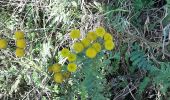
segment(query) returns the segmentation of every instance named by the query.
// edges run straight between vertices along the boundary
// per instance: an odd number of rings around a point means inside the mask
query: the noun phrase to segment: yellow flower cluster
[[[71,74],[71,73],[67,71],[68,72],[62,72],[62,68],[60,64],[56,63],[54,64],[53,65],[48,67],[48,72],[53,73],[54,73],[54,74],[53,78],[55,82],[61,84],[64,80],[69,78]]]
[[[15,32],[16,44],[16,48],[17,46],[15,53],[16,56],[19,57],[23,57],[25,55],[26,41],[24,38],[24,32],[19,30]]]
[[[7,40],[3,39],[0,39],[0,49],[4,49],[7,48]]]
[[[105,34],[104,35],[104,46],[106,50],[111,50],[115,48],[115,43],[113,42],[113,38],[111,34],[107,33]]]
[[[84,51],[85,49],[85,53],[87,57],[92,58],[96,57],[97,53],[98,53],[102,50],[102,46],[98,41],[97,43],[97,38],[102,38],[104,42],[104,44],[103,44],[106,50],[111,50],[115,48],[115,44],[114,44],[112,35],[106,32],[104,28],[102,27],[97,27],[95,31],[91,31],[87,33],[86,37],[79,42],[75,42],[73,45],[73,49],[75,52],[76,53],[80,53]],[[76,28],[76,30],[72,30],[70,34],[70,37],[76,39],[74,38],[79,38],[80,36],[80,30],[79,32]]]
[[[67,69],[69,72],[75,72],[77,68],[77,65],[74,63],[72,62],[76,61],[77,57],[77,55],[69,51],[69,49],[65,48],[64,47],[61,51],[61,55],[66,58],[67,58],[67,60],[71,63],[68,64]],[[78,48],[79,46],[77,46],[77,52],[80,52],[80,49]],[[79,43],[75,44],[78,45],[79,45]],[[80,46],[80,47],[81,47],[82,46]]]
[[[98,42],[97,41],[98,39],[96,38],[102,38],[104,42],[104,44],[103,44],[106,50],[111,50],[115,48],[115,44],[114,44],[112,35],[106,32],[104,28],[102,27],[97,27],[95,31],[92,31],[88,32],[85,38],[80,41],[82,42],[76,42],[73,46],[74,51],[77,53],[79,53],[83,51],[84,49],[85,51],[85,53],[87,57],[91,58],[95,58],[98,52],[99,53],[102,49],[102,44],[99,43],[102,41]]]
[[[61,65],[57,64],[53,64],[52,66],[48,67],[48,71],[54,73],[54,81],[57,83],[61,83],[65,80],[63,79],[69,78],[71,73],[76,72],[77,68],[76,62],[78,54],[84,52],[82,53],[86,55],[86,57],[91,58],[91,59],[96,57],[97,53],[101,52],[102,48],[105,48],[107,50],[111,50],[115,48],[115,44],[114,44],[112,35],[106,32],[104,28],[102,27],[97,27],[95,31],[91,31],[87,33],[86,37],[81,40],[74,43],[72,47],[73,51],[71,51],[67,48],[63,48],[61,51],[61,56],[67,59],[69,63],[68,62],[67,68],[67,72],[62,73],[61,68],[62,68]],[[80,30],[76,29],[75,29],[70,32],[70,38],[75,39],[81,38],[80,37]],[[20,47],[22,47],[21,45]]]

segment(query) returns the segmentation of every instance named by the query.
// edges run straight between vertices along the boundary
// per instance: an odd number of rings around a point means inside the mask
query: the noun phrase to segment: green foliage
[[[149,7],[154,3],[153,0],[134,0],[134,4],[133,2],[135,12],[141,12],[145,7]]]
[[[143,92],[147,86],[150,81],[150,78],[146,77],[144,77],[143,81],[140,83],[138,93],[139,91],[139,94],[143,93]]]
[[[140,50],[140,48],[137,44],[133,46],[132,49],[130,60],[132,61],[132,65],[135,66],[136,66],[142,69],[153,72],[154,71],[158,68],[155,68],[154,64],[152,64],[154,63],[150,61],[147,57],[144,52]]]
[[[141,18],[140,20],[140,17],[142,13],[143,10],[147,10],[153,6],[154,2],[153,0],[134,0],[133,4],[134,10],[134,14],[131,20],[132,21],[132,25],[133,23],[136,27],[141,28],[142,27],[141,23],[143,23],[142,20]]]
[[[116,96],[121,100],[125,99],[130,100],[133,98],[128,97],[129,95],[140,98],[142,100],[146,93],[150,93],[150,88],[154,88],[155,91],[161,94],[151,93],[150,97],[154,96],[158,99],[169,95],[170,81],[170,63],[165,61],[169,61],[169,52],[162,52],[162,47],[169,48],[168,45],[161,43],[168,37],[170,26],[169,28],[170,14],[170,0],[166,0],[167,4],[164,7],[156,8],[155,4],[159,6],[158,1],[152,0],[104,0],[97,1],[83,0],[49,0],[32,2],[34,1],[22,2],[17,0],[9,1],[2,0],[0,4],[0,36],[13,40],[14,38],[13,34],[16,29],[22,29],[25,33],[25,38],[28,42],[28,47],[26,48],[27,56],[20,59],[15,57],[14,48],[5,50],[0,50],[0,99],[8,100],[19,99],[37,99],[48,100],[49,98],[55,100],[76,100],[80,99],[85,100],[89,99],[98,100],[115,99]],[[76,73],[72,73],[71,77],[59,85],[54,83],[52,78],[47,71],[47,66],[57,62],[59,62],[64,65],[62,70],[66,70],[68,62],[60,56],[60,50],[64,47],[68,47],[78,40],[72,42],[68,37],[69,30],[73,28],[80,28],[82,33],[83,38],[87,32],[87,30],[91,30],[99,25],[104,25],[115,38],[116,47],[115,51],[106,52],[106,51],[99,53],[96,58],[90,60],[83,56],[85,54],[78,55],[78,69]],[[157,50],[157,53],[145,50],[153,47]],[[134,85],[137,89],[131,91],[130,85]],[[137,44],[136,40],[139,40],[138,44],[131,46],[131,43],[135,41]],[[162,38],[162,22],[164,27],[163,32],[164,38]],[[160,45],[158,46],[152,45],[153,41],[158,40],[154,43]],[[134,35],[133,33],[139,33],[138,35]],[[147,48],[143,46],[147,44]],[[169,100],[168,98],[162,100]],[[141,37],[137,36],[140,34]]]
[[[132,51],[130,59],[131,59],[132,63],[132,65],[137,66],[140,68],[141,68],[148,71],[149,73],[150,79],[149,77],[145,77],[142,83],[140,83],[138,92],[141,93],[143,92],[145,87],[147,86],[148,82],[152,80],[155,83],[153,83],[156,87],[160,89],[161,93],[166,94],[167,90],[170,86],[169,84],[170,80],[169,75],[170,77],[170,63],[166,62],[161,62],[160,65],[160,69],[156,68],[159,67],[152,61],[148,59],[147,58],[147,57],[141,49],[140,51],[140,47],[136,45],[137,46],[133,46],[133,51]]]
[[[116,73],[118,71],[120,62],[121,61],[121,57],[120,52],[116,52],[114,56],[113,57],[114,61],[112,63],[112,67],[113,69],[109,71],[113,71],[111,72]]]
[[[124,30],[128,27],[128,23],[125,17],[121,15],[123,14],[127,14],[129,11],[125,8],[123,8],[115,7],[119,5],[119,2],[118,4],[113,6],[114,5],[109,4],[104,8],[106,13],[104,14],[106,18],[105,17],[106,22],[108,25],[113,27],[119,32],[124,32]],[[124,2],[123,0],[122,2]],[[121,2],[120,3],[121,5]]]
[[[82,94],[82,97],[88,96],[88,97],[93,99],[91,100],[103,100],[105,98],[102,93],[103,91],[105,82],[104,73],[102,72],[105,66],[104,64],[105,60],[102,62],[101,63],[101,58],[105,55],[101,53],[100,53],[97,58],[89,60],[89,59],[82,61],[84,62],[82,66],[82,72],[84,76],[82,77],[84,77],[82,82],[80,82],[80,90],[84,90],[80,92],[84,93],[88,93],[85,95],[86,94]]]
[[[160,70],[157,72],[155,72],[155,78],[154,76],[153,80],[155,84],[160,90],[164,95],[165,95],[168,90],[166,89],[170,88],[170,83],[169,85],[170,79],[169,75],[170,77],[170,63],[168,62],[162,62],[160,65]]]
[[[165,6],[166,9],[164,10],[166,10],[165,14],[165,18],[163,20],[163,25],[165,26],[169,24],[168,22],[170,21],[170,13],[169,15],[170,11],[170,1],[168,0],[165,1],[167,2]]]

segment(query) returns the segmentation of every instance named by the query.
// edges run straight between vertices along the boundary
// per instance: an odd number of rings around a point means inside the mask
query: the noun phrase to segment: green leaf
[[[115,59],[120,61],[120,52],[116,52],[114,56],[114,60]]]
[[[140,83],[139,88],[139,93],[141,94],[144,90],[150,81],[150,78],[146,77],[145,77],[143,81]]]

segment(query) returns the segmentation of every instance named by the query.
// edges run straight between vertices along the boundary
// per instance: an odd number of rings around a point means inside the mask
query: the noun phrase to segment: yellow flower
[[[54,76],[54,81],[57,83],[62,83],[63,81],[63,75],[60,73],[55,73]]]
[[[113,38],[111,34],[107,33],[104,35],[104,39],[105,41],[109,40],[113,40]]]
[[[76,60],[76,55],[72,53],[71,52],[68,56],[68,58],[67,58],[69,62],[72,62]]]
[[[55,64],[53,64],[52,67],[52,71],[55,72],[61,72],[61,65],[57,63]]]
[[[105,33],[105,29],[102,27],[98,27],[97,26],[96,31],[97,36],[102,37],[103,37]]]
[[[77,54],[78,53],[79,53],[83,51],[84,47],[82,43],[80,42],[75,42],[77,43],[74,43],[73,48]]]
[[[89,40],[94,41],[98,38],[97,37],[96,33],[91,31],[92,32],[88,32],[87,37]]]
[[[90,58],[94,58],[96,56],[97,52],[94,48],[88,48],[86,51],[86,56]]]
[[[72,30],[70,33],[70,37],[73,39],[79,38],[80,36],[80,30],[76,29]]]
[[[0,39],[0,49],[4,49],[7,48],[7,41],[4,39]]]
[[[15,38],[18,39],[23,39],[24,37],[24,32],[22,31],[16,31],[15,34]]]
[[[63,48],[61,52],[61,54],[63,57],[67,57],[70,53],[69,49],[65,48]]]
[[[52,73],[53,71],[53,67],[51,66],[48,67],[48,72]]]
[[[101,50],[101,46],[100,43],[95,43],[91,46],[98,52],[102,51]]]
[[[61,65],[57,63],[56,64],[52,64],[54,65],[48,67],[48,71],[51,72],[61,72]]]
[[[90,40],[87,38],[85,38],[81,41],[84,47],[88,47],[90,44]]]
[[[70,77],[71,73],[67,71],[68,72],[64,72],[63,75],[64,79],[66,79]]]
[[[18,57],[23,57],[25,53],[25,50],[20,48],[17,48],[15,52],[15,55]]]
[[[19,48],[25,48],[26,47],[26,43],[25,39],[21,39],[16,41],[16,46]]]
[[[77,65],[73,63],[69,63],[67,67],[67,70],[70,72],[75,72],[77,68]]]
[[[115,45],[113,41],[109,40],[108,40],[104,42],[105,49],[107,50],[111,50],[115,48]]]

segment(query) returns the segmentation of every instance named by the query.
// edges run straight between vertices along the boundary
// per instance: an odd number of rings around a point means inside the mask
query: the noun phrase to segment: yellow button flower
[[[61,52],[61,54],[63,57],[67,57],[70,53],[69,49],[65,48],[63,48]]]
[[[15,34],[15,38],[18,39],[24,39],[24,32],[22,31],[16,31]]]
[[[17,48],[15,52],[15,55],[18,57],[23,57],[25,53],[25,50],[20,48]]]
[[[104,42],[105,49],[107,50],[111,50],[115,48],[115,45],[113,41],[109,40],[108,40]]]
[[[85,38],[81,41],[84,47],[88,47],[90,44],[90,40],[87,38]]]
[[[88,32],[87,37],[89,40],[94,41],[98,38],[97,37],[96,33],[91,31],[92,32]]]
[[[102,27],[98,27],[97,26],[96,31],[97,36],[102,37],[103,37],[105,33],[105,29]]]
[[[64,72],[63,75],[64,79],[66,79],[70,77],[71,73],[67,71],[68,72]]]
[[[48,72],[52,73],[53,71],[53,67],[51,66],[48,67]]]
[[[101,50],[101,46],[100,43],[95,43],[91,46],[98,52],[102,51]]]
[[[60,73],[55,73],[54,76],[54,80],[56,83],[60,83],[61,84],[62,83],[64,79],[62,74]]]
[[[48,67],[48,71],[51,72],[61,72],[61,65],[57,63],[56,64],[52,64],[54,65]]]
[[[52,71],[55,72],[61,72],[61,65],[57,63],[55,64],[53,64],[52,67]]]
[[[97,51],[93,48],[88,48],[86,51],[86,56],[90,58],[92,58],[96,57]]]
[[[104,39],[105,41],[109,40],[113,40],[113,38],[111,34],[107,33],[104,35]]]
[[[19,48],[25,48],[26,47],[26,43],[25,39],[21,39],[16,41],[16,46]]]
[[[80,30],[76,29],[72,30],[70,33],[70,37],[73,39],[79,38],[80,36]]]
[[[78,53],[79,53],[83,51],[84,47],[82,43],[81,42],[77,42],[73,44],[73,48],[77,54]]]
[[[69,62],[72,62],[76,60],[76,55],[72,53],[71,52],[68,56],[68,58],[67,58]]]
[[[67,70],[70,72],[75,72],[77,68],[77,65],[73,63],[69,63],[67,67]]]
[[[7,41],[4,39],[0,39],[0,49],[4,49],[7,48]]]

